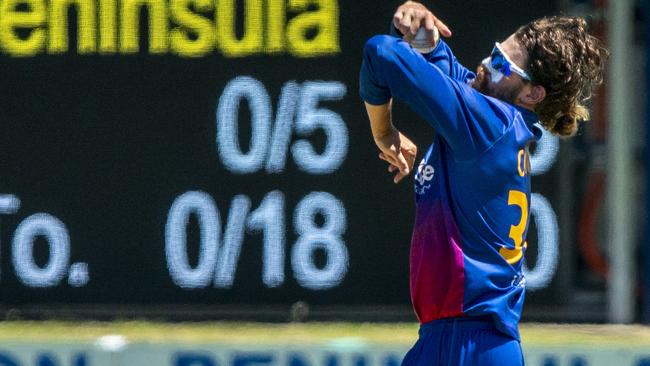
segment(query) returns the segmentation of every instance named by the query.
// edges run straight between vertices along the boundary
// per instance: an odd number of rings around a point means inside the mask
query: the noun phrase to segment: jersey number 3
[[[509,236],[514,242],[515,246],[513,250],[503,246],[499,251],[500,255],[510,264],[514,264],[521,260],[523,253],[523,249],[527,248],[527,243],[523,242],[523,238],[527,223],[528,217],[528,201],[525,193],[515,190],[510,190],[508,197],[508,206],[518,206],[521,210],[521,219],[517,225],[511,225],[510,229]]]

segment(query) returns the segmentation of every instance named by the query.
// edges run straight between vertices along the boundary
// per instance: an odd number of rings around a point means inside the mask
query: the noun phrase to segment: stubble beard
[[[476,72],[476,77],[471,85],[474,89],[481,93],[485,95],[491,96],[489,85],[489,79],[487,71],[483,65],[479,65]]]
[[[472,88],[485,95],[496,98],[511,104],[516,104],[516,99],[523,87],[523,85],[521,85],[516,88],[509,90],[497,90],[491,87],[489,71],[486,70],[485,66],[479,65],[476,73],[476,77],[471,85]]]

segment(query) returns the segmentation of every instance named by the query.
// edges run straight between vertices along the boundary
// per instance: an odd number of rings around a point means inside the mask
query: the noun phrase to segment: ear
[[[533,107],[535,106],[544,100],[546,96],[546,92],[544,87],[540,85],[527,84],[523,89],[519,96],[522,103]]]

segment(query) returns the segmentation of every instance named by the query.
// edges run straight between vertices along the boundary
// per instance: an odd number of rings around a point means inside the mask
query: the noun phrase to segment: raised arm
[[[422,4],[412,1],[407,1],[399,7],[394,14],[390,29],[390,34],[398,38],[402,38],[408,42],[414,37],[420,27],[424,27],[427,31],[431,31],[435,27],[443,37],[451,37],[452,33],[448,26],[437,17]],[[475,74],[458,62],[451,49],[441,38],[435,49],[430,53],[423,55],[428,62],[434,64],[445,74],[457,80],[465,82],[475,78]]]
[[[453,79],[436,66],[429,63],[405,42],[390,36],[375,36],[366,43],[360,77],[360,93],[365,102],[372,105],[384,105],[394,97],[405,102],[435,128],[437,132],[451,148],[457,158],[465,159],[485,150],[504,133],[509,124],[508,112],[500,103],[477,92],[464,82]]]

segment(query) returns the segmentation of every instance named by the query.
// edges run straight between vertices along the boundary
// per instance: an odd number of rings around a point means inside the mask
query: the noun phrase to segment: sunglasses
[[[499,42],[496,42],[489,58],[484,59],[482,63],[491,73],[493,82],[497,82],[504,76],[510,76],[513,72],[519,75],[525,80],[532,81],[532,77],[525,71],[512,62],[502,50]]]

